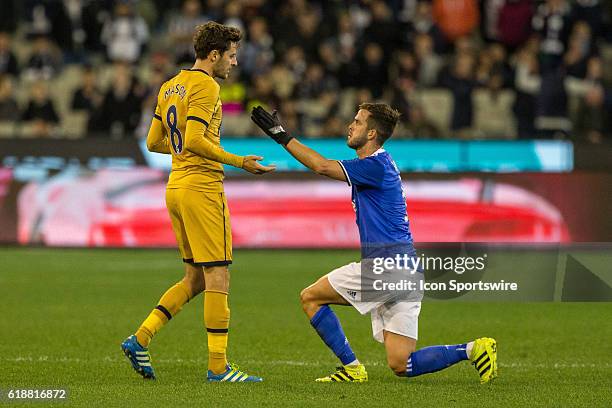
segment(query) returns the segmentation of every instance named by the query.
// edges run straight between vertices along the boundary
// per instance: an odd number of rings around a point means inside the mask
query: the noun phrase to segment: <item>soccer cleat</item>
[[[364,365],[358,364],[359,365],[354,365],[338,366],[336,372],[328,376],[315,379],[316,382],[368,382],[368,375]]]
[[[236,364],[228,363],[226,372],[219,374],[215,374],[209,369],[207,375],[207,380],[210,382],[262,382],[263,378],[251,375],[239,370],[239,368]]]
[[[150,355],[147,348],[143,347],[138,343],[135,335],[130,336],[121,344],[121,348],[136,372],[146,379],[155,379],[155,375],[151,363]]]
[[[471,362],[479,373],[480,379],[480,383],[484,384],[497,377],[497,353],[496,340],[492,338],[479,338],[474,341],[474,343],[470,358]]]

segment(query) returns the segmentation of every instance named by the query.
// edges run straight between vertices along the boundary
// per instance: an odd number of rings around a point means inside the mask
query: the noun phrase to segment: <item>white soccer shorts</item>
[[[370,313],[372,324],[373,337],[379,342],[384,343],[383,330],[416,339],[418,338],[418,319],[421,307],[421,302],[398,301],[391,298],[373,302],[361,300],[361,264],[357,261],[333,270],[326,276],[333,288],[356,309],[362,314]]]

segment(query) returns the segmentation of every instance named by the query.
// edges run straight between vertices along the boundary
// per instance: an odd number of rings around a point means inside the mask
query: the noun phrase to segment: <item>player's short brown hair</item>
[[[359,105],[359,109],[367,110],[370,114],[367,120],[368,128],[373,129],[377,131],[377,140],[381,147],[392,134],[401,114],[399,111],[384,103],[363,103]]]
[[[197,59],[206,59],[210,52],[214,50],[218,50],[222,54],[229,49],[232,42],[237,43],[242,39],[242,33],[238,28],[227,26],[211,21],[210,22],[197,26],[193,38],[193,43]]]

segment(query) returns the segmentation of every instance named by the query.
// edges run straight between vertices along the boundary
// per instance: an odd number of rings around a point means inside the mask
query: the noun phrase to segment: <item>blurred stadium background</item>
[[[9,387],[68,386],[71,405],[143,406],[211,404],[216,405],[309,406],[404,405],[409,401],[420,406],[608,406],[611,399],[610,303],[577,303],[573,301],[612,301],[609,245],[612,238],[612,1],[603,0],[331,0],[327,1],[205,0],[0,0],[0,291],[5,311],[0,323],[0,394]],[[304,141],[330,158],[351,158],[355,153],[345,146],[345,129],[359,102],[382,99],[402,111],[402,123],[386,146],[402,171],[411,226],[418,250],[448,242],[513,243],[504,257],[504,280],[520,275],[540,289],[534,303],[428,301],[423,308],[419,343],[424,345],[459,342],[477,335],[495,335],[500,345],[500,380],[491,387],[478,387],[473,369],[467,365],[407,382],[394,378],[384,364],[384,350],[372,341],[367,321],[351,311],[338,310],[348,335],[373,377],[369,384],[350,390],[323,390],[310,380],[329,369],[333,361],[302,315],[298,300],[299,290],[329,270],[359,258],[357,231],[347,185],[309,174],[282,149],[254,128],[247,114],[256,103],[279,109],[289,128]],[[172,280],[181,278],[182,268],[163,198],[171,158],[147,152],[144,142],[161,82],[192,62],[191,34],[195,25],[211,19],[240,27],[245,35],[238,55],[239,67],[221,86],[223,110],[222,146],[236,154],[261,154],[280,171],[260,178],[227,167],[225,185],[231,212],[236,261],[232,266],[232,320],[231,357],[267,379],[258,390],[202,387],[205,347],[200,301],[194,301],[156,339],[153,354],[159,378],[155,388],[135,380],[118,347]],[[99,250],[92,247],[150,248],[154,250]]]
[[[351,158],[352,152],[345,147],[345,129],[360,101],[387,100],[402,111],[402,122],[388,146],[405,176],[409,211],[417,241],[585,242],[610,241],[612,141],[612,57],[611,2],[594,0],[328,1],[198,0],[88,1],[4,0],[0,22],[0,242],[68,246],[174,246],[163,201],[164,180],[170,165],[169,157],[147,153],[144,143],[160,83],[192,63],[191,34],[195,25],[211,19],[240,27],[245,34],[239,54],[239,67],[222,85],[224,148],[239,154],[256,153],[277,164],[282,175],[256,179],[229,168],[227,186],[237,247],[355,247],[358,243],[346,187],[312,176],[252,126],[248,112],[255,103],[279,109],[290,130],[331,158]]]

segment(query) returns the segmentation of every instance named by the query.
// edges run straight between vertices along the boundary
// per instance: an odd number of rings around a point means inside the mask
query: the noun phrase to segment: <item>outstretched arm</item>
[[[295,159],[311,170],[318,174],[326,176],[336,180],[347,181],[346,176],[341,166],[338,161],[327,159],[314,150],[301,143],[293,137],[284,147]]]
[[[259,106],[253,109],[251,117],[254,123],[279,144],[283,145],[288,152],[297,160],[305,166],[316,173],[322,175],[341,181],[347,181],[346,175],[339,162],[335,160],[329,160],[314,150],[306,146],[286,132],[275,113],[271,114]]]

